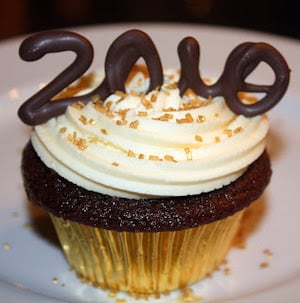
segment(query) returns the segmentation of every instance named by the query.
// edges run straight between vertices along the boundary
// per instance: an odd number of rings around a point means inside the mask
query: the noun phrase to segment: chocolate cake
[[[199,226],[227,217],[241,210],[260,197],[270,180],[271,174],[270,160],[266,151],[248,168],[247,172],[231,184],[215,191],[204,193],[198,195],[156,199],[129,199],[109,196],[89,191],[70,182],[57,174],[54,170],[47,168],[37,155],[29,141],[23,152],[22,169],[25,189],[30,200],[56,216],[91,226],[120,231],[141,232],[152,232],[178,230]]]

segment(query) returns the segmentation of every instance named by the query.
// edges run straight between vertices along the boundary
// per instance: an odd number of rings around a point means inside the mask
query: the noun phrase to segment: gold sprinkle
[[[177,162],[172,155],[165,155],[164,158],[166,161]]]
[[[119,97],[124,98],[127,96],[128,96],[128,94],[122,91],[118,90],[117,91],[116,90],[114,94],[117,96],[121,96]]]
[[[152,108],[151,101],[147,100],[144,96],[141,98],[141,101],[145,108],[149,109]]]
[[[103,107],[103,102],[99,102],[95,103],[95,109],[99,112],[103,114],[106,114],[107,112],[106,108]]]
[[[147,112],[141,111],[139,111],[138,114],[138,116],[142,117],[146,117],[147,116]]]
[[[128,150],[127,155],[130,157],[135,157],[136,156],[134,152],[132,150]]]
[[[219,113],[215,113],[214,115],[216,119],[217,118],[219,117]]]
[[[173,115],[171,114],[166,113],[165,115],[164,113],[164,116],[165,118],[171,120],[169,119],[173,119]]]
[[[233,130],[233,131],[235,134],[239,133],[243,131],[243,127],[238,127]]]
[[[181,109],[182,110],[194,109],[206,106],[210,104],[211,102],[211,100],[210,99],[206,100],[199,99],[196,95],[196,97],[190,100],[189,101],[189,102],[182,104]]]
[[[192,102],[187,102],[189,103],[184,103],[180,109],[183,110],[187,110],[192,109]]]
[[[126,125],[127,123],[127,121],[125,120],[116,120],[116,125],[122,126],[120,125]]]
[[[240,92],[238,93],[238,97],[240,100],[244,99],[242,100],[249,104],[252,104],[257,102],[258,101],[257,97],[251,94],[248,94],[244,92]]]
[[[195,140],[199,142],[203,142],[203,140],[202,136],[198,135],[195,135]]]
[[[132,90],[131,92],[130,90],[130,95],[134,97],[138,96],[138,93],[137,92]]]
[[[100,130],[102,134],[107,135],[108,135],[108,131],[106,129],[102,129]]]
[[[82,124],[87,125],[88,121],[86,117],[87,116],[82,115],[79,117],[79,121],[83,122],[82,123]]]
[[[267,262],[263,262],[260,264],[260,268],[264,269],[269,267],[269,263]]]
[[[206,106],[208,103],[208,101],[204,100],[206,101],[196,98],[191,100],[189,101],[191,102],[188,102],[182,105],[181,108],[181,109],[185,110],[194,109],[198,108],[202,106]]]
[[[234,132],[230,129],[224,129],[223,133],[224,131],[224,135],[225,133],[228,137],[232,137],[233,133]]]
[[[69,133],[67,136],[67,140],[70,142],[73,142],[73,136]]]
[[[96,121],[92,118],[90,119],[89,119],[88,123],[91,125],[95,125],[96,123]]]
[[[197,108],[201,106],[202,102],[200,99],[196,98],[194,99],[192,99],[190,103],[190,108],[192,109]]]
[[[186,154],[187,158],[187,160],[192,160],[192,154],[190,148],[186,147],[185,146],[184,150]]]
[[[210,95],[206,101],[203,101],[203,106],[206,106],[212,103],[213,101],[213,99]]]
[[[176,89],[178,86],[176,82],[172,83],[171,83],[167,85],[166,84],[166,88],[171,89]]]
[[[118,298],[114,301],[117,303],[126,303],[126,299],[120,298]]]
[[[161,109],[164,111],[170,112],[175,111],[176,111],[178,110],[172,107],[168,107],[168,108]]]
[[[83,101],[78,101],[78,103],[82,108],[85,107],[85,103],[81,102]]]
[[[184,95],[194,97],[198,96],[196,94],[192,89],[188,88],[184,93]]]
[[[187,121],[189,122],[187,123],[191,123],[194,122],[193,116],[189,113],[188,112],[185,116]]]
[[[127,112],[130,110],[128,109],[121,109],[123,110],[119,110],[117,113],[121,118],[122,120],[126,120]]]
[[[77,132],[75,131],[74,130],[73,134],[68,134],[67,139],[68,141],[80,149],[80,150],[84,150],[88,147],[87,144],[86,140],[82,138],[78,138],[77,136]]]
[[[195,120],[199,123],[205,122],[206,118],[206,117],[202,115],[198,115],[197,119]]]
[[[139,121],[137,120],[133,121],[129,124],[130,129],[131,128],[137,129],[136,128],[138,127],[139,123]]]
[[[154,161],[158,161],[159,160],[159,156],[155,155],[149,155],[149,160]]]
[[[138,159],[144,159],[145,157],[145,155],[143,154],[139,154]]]
[[[185,123],[192,123],[194,121],[193,117],[190,113],[186,113],[188,114],[185,114],[185,118],[181,119],[176,119],[176,122],[180,124]]]
[[[6,242],[6,243],[3,244],[3,249],[7,251],[11,249],[11,244]]]
[[[79,110],[81,110],[85,105],[82,101],[78,101],[73,103],[72,102],[71,106]]]
[[[101,100],[99,95],[95,95],[91,97],[91,99],[92,103],[96,104],[100,102],[101,103],[103,104],[103,101]]]
[[[192,108],[196,108],[200,107],[203,103],[203,101],[197,98],[195,98],[191,100],[191,106]]]
[[[85,139],[81,138],[78,139],[73,142],[75,146],[77,146],[80,150],[84,150],[88,147]]]
[[[203,106],[208,106],[212,101],[211,99],[207,100],[195,99],[194,98],[193,103],[194,108],[205,107]]]
[[[168,75],[169,79],[172,80],[175,78],[174,74],[170,74],[172,75]],[[179,70],[178,71],[179,73]]]
[[[106,111],[110,111],[110,109],[113,103],[111,102],[113,101],[109,101],[105,103],[105,108],[108,110]]]
[[[119,165],[119,163],[115,162],[113,162],[112,165],[116,167],[120,166]]]
[[[107,111],[106,114],[107,117],[112,119],[116,116],[110,111]]]
[[[66,127],[61,127],[59,131],[62,135],[63,134],[66,133],[67,129]]]
[[[185,288],[181,290],[181,293],[183,302],[198,302],[202,300],[204,298],[202,297],[194,294],[193,289],[189,288]]]
[[[162,87],[162,89],[167,96],[170,96],[170,92]]]
[[[218,143],[221,141],[220,137],[218,136],[215,137],[215,142]]]
[[[157,95],[156,94],[152,94],[150,99],[152,103],[153,102],[156,102],[157,98]]]
[[[264,249],[263,252],[265,255],[271,258],[273,257],[273,253],[268,249]]]
[[[58,285],[59,281],[57,277],[55,277],[52,279],[52,283],[56,285],[57,283]]]
[[[171,114],[165,113],[165,114],[159,117],[155,118],[153,118],[153,120],[166,121],[168,121],[173,118],[173,115]]]

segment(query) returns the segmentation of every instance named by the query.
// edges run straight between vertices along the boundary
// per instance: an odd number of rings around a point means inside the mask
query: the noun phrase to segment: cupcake
[[[223,260],[239,227],[244,210],[262,195],[271,178],[271,165],[265,144],[269,125],[266,112],[282,98],[288,86],[289,70],[283,57],[271,46],[263,43],[243,43],[229,55],[222,76],[215,82],[202,79],[199,73],[199,46],[195,38],[187,37],[180,42],[178,49],[181,66],[180,70],[162,68],[157,50],[149,36],[139,30],[131,30],[119,36],[108,49],[104,69],[82,77],[93,59],[93,50],[89,41],[78,34],[62,31],[40,33],[25,39],[20,48],[20,55],[25,60],[35,60],[47,53],[68,50],[74,51],[77,56],[73,64],[44,88],[25,102],[19,110],[19,116],[24,123],[34,126],[30,140],[24,149],[22,159],[22,174],[28,199],[48,212],[56,230],[67,260],[82,280],[112,291],[124,291],[136,297],[161,294],[195,283],[213,271]],[[245,79],[262,60],[274,70],[275,80],[271,86],[259,86],[246,83]],[[247,92],[265,92],[265,97],[259,101]],[[146,66],[134,65],[140,57],[144,58]]]

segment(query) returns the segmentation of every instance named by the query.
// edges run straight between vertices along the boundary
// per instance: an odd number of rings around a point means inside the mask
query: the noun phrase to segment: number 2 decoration
[[[67,98],[51,101],[51,99],[86,72],[92,63],[94,53],[92,45],[84,36],[68,31],[53,31],[35,34],[24,40],[21,45],[19,51],[20,57],[26,61],[35,61],[50,53],[66,51],[73,51],[76,55],[74,61],[47,85],[27,100],[20,108],[18,113],[21,120],[25,123],[31,125],[37,125],[45,122],[53,117],[63,114],[69,104],[79,101],[86,103],[90,101],[92,96],[97,95],[103,100],[117,90],[125,91],[125,83],[131,69],[139,58],[143,58],[147,66],[150,77],[150,84],[149,91],[159,88],[163,83],[163,73],[162,66],[158,52],[150,37],[144,32],[137,30],[129,30],[118,37],[108,49],[105,61],[105,77],[101,84],[90,93],[80,96]],[[178,85],[181,96],[187,89],[191,89],[197,94],[203,97],[223,96],[229,108],[237,114],[241,114],[249,117],[265,113],[279,102],[286,91],[288,86],[290,70],[285,60],[279,52],[269,44],[247,42],[239,45],[230,53],[225,64],[223,72],[214,85],[205,84],[199,73],[200,49],[198,42],[193,37],[186,37],[178,44],[178,53],[181,65],[181,72]],[[253,72],[260,62],[265,62],[271,67],[275,75],[275,80],[272,85],[258,85],[247,83],[246,78]],[[254,104],[244,104],[238,97],[238,92],[253,92],[266,94],[263,98]]]

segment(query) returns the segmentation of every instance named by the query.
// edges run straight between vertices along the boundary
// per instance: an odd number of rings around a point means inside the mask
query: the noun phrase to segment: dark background
[[[297,1],[285,0],[254,0],[250,1],[228,0],[154,0],[147,1],[143,0],[109,0],[105,1],[99,0],[3,0],[0,6],[0,39],[3,39],[32,32],[62,27],[69,27],[81,25],[118,23],[123,22],[181,22],[199,24],[221,25],[263,31],[300,39],[300,17],[299,10],[296,6]]]

